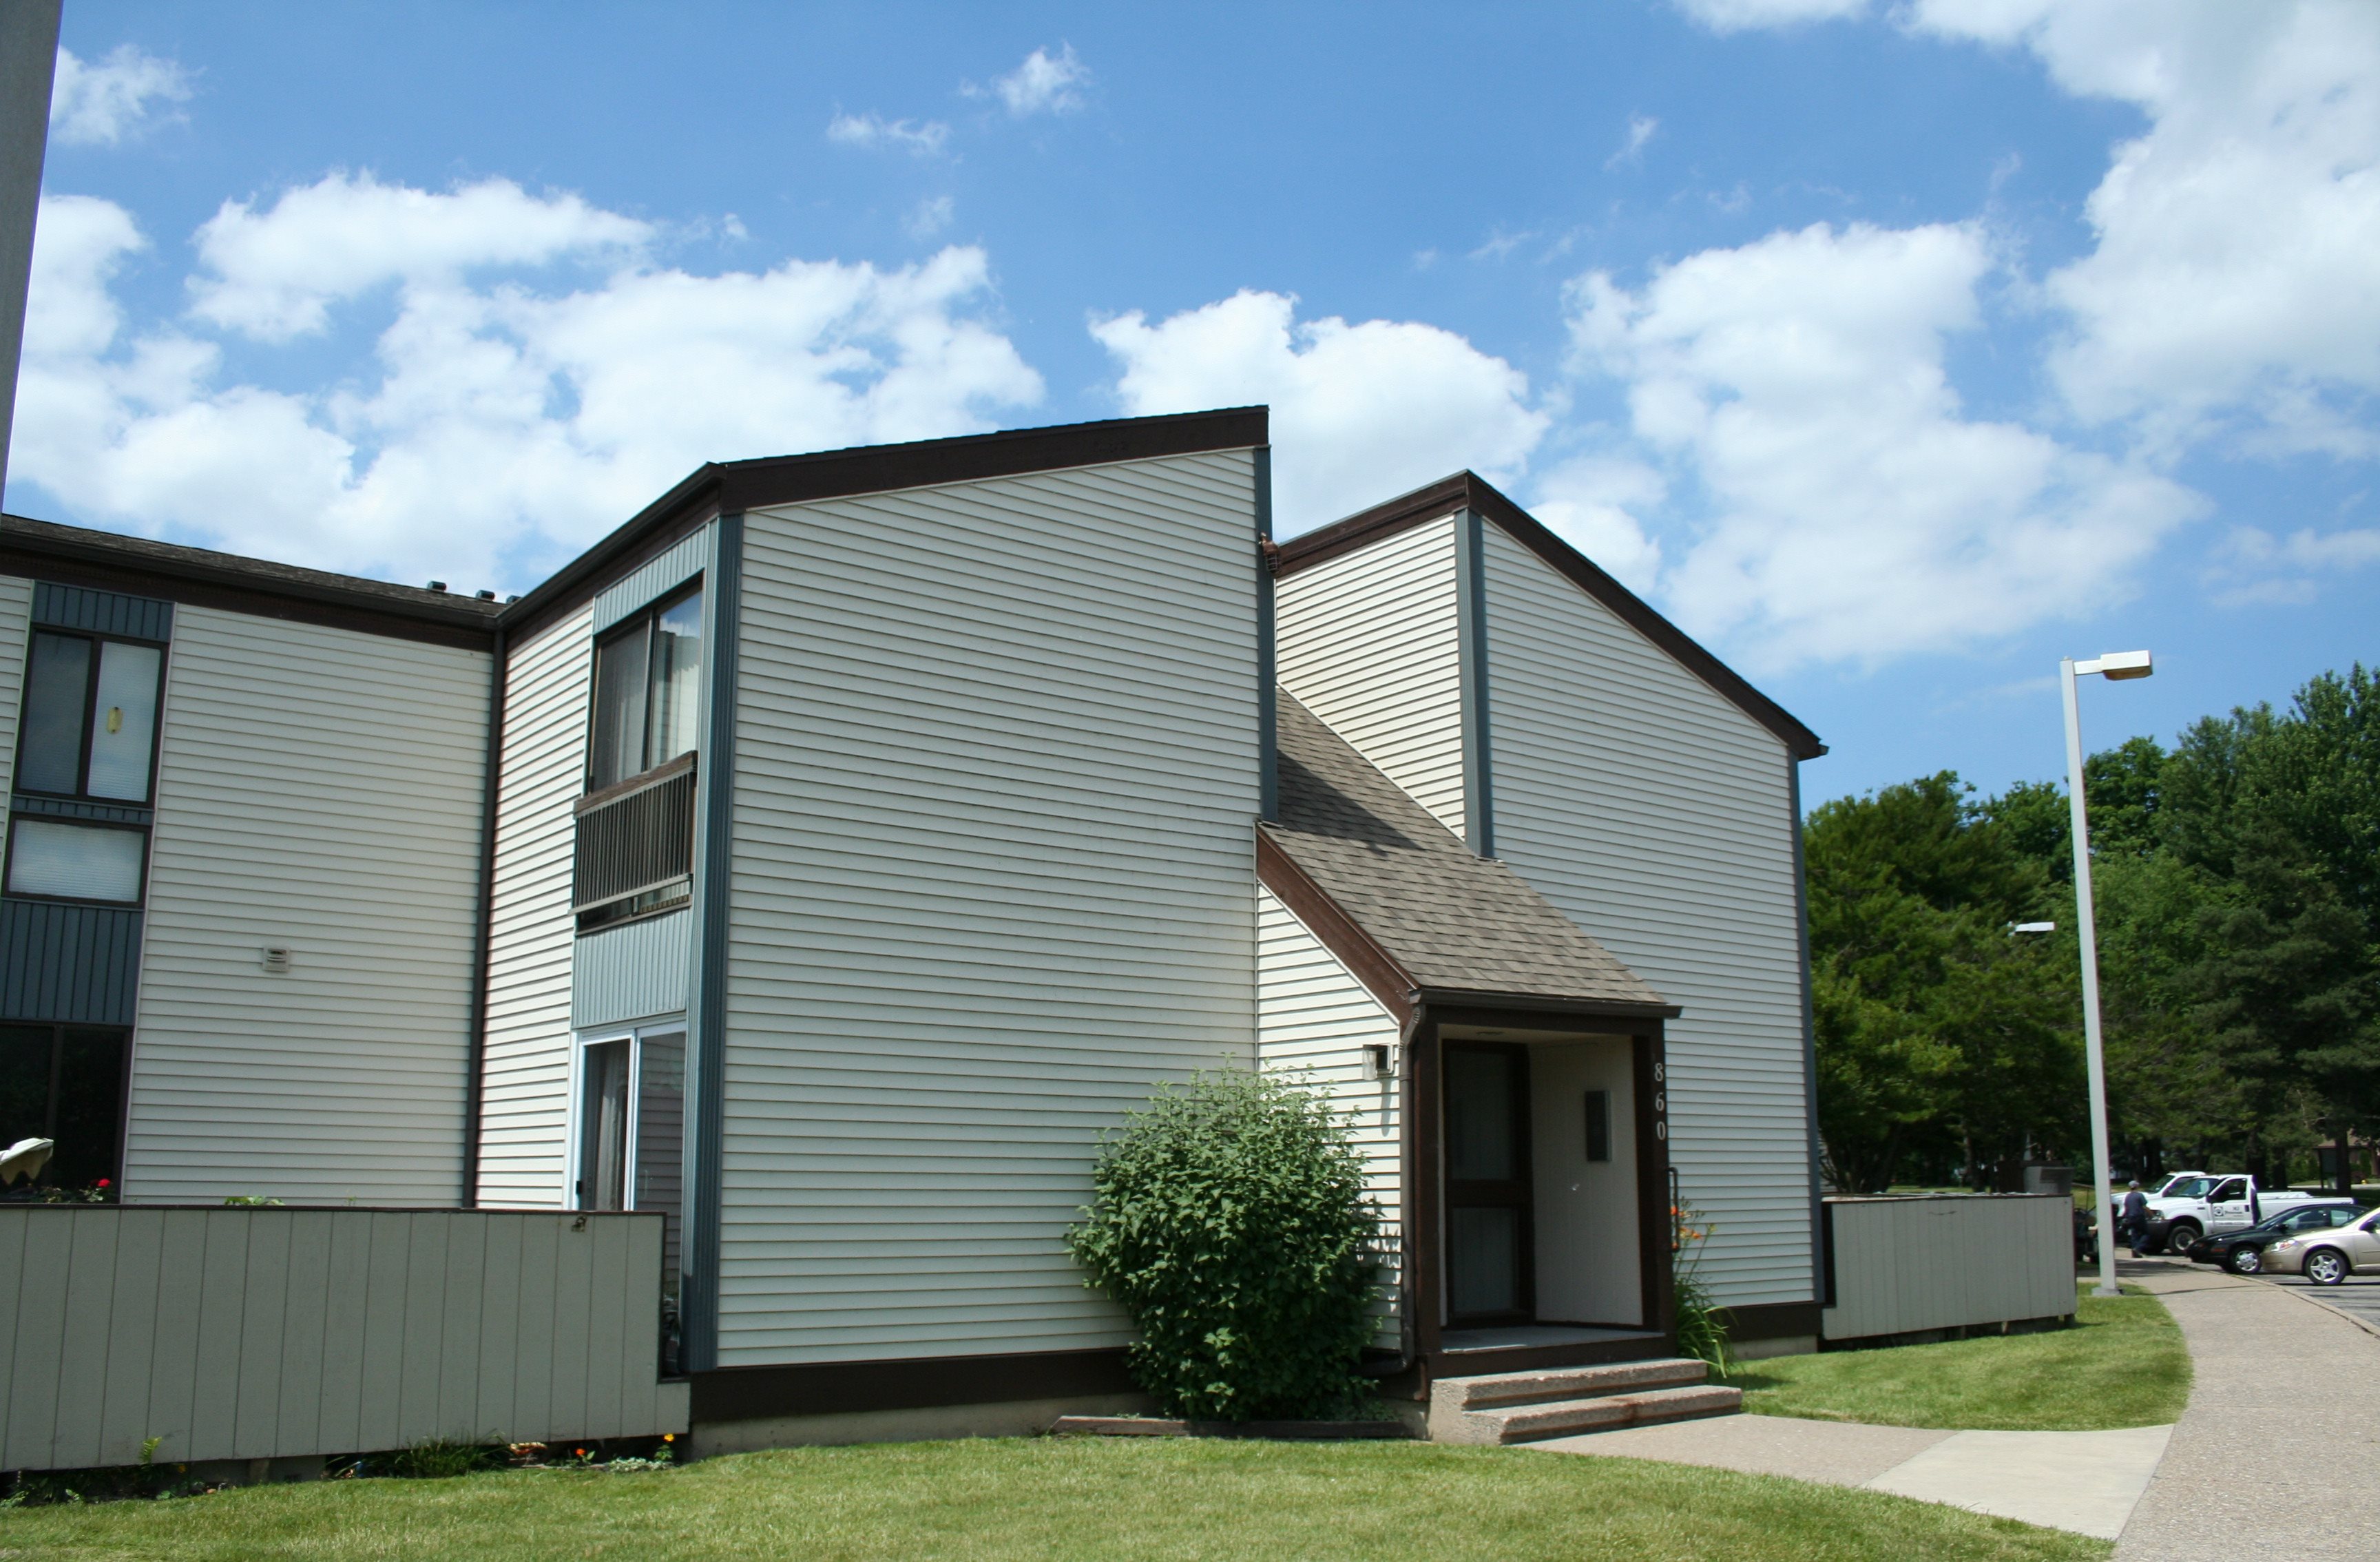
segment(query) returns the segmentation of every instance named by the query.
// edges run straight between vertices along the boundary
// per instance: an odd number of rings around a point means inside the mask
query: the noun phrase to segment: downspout
[[[1397,1069],[1400,1096],[1402,1225],[1398,1291],[1400,1354],[1395,1373],[1400,1375],[1411,1368],[1418,1359],[1415,1270],[1415,1214],[1416,1202],[1414,1182],[1420,1129],[1415,1114],[1416,1068],[1413,1042],[1427,1014],[1419,991],[1408,992],[1409,1014],[1400,1029]]]
[[[461,1209],[476,1209],[483,1109],[483,1084],[488,1018],[488,989],[492,960],[493,871],[508,671],[506,630],[499,624],[493,631],[491,695],[480,827],[480,882],[467,1070]]]

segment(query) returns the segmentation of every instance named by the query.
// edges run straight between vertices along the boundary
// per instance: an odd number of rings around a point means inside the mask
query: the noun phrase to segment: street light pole
[[[2089,1101],[2094,1157],[2100,1280],[2095,1294],[2109,1298],[2119,1294],[2116,1275],[2113,1172],[2108,1129],[2094,898],[2089,847],[2082,747],[2079,722],[2078,675],[2100,674],[2113,679],[2145,677],[2154,671],[2148,652],[2107,654],[2095,662],[2060,661],[2069,773],[2071,833],[2081,958]]]

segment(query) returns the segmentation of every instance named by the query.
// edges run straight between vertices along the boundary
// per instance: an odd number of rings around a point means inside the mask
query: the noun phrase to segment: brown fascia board
[[[1269,409],[1259,406],[1166,416],[1112,420],[704,465],[504,611],[503,623],[516,637],[591,598],[606,584],[711,519],[762,507],[1135,460],[1266,445],[1269,440]]]
[[[480,649],[492,647],[499,604],[466,595],[424,590],[6,514],[0,517],[0,571],[66,584],[364,632]]]
[[[1280,544],[1276,574],[1284,577],[1358,549],[1417,525],[1465,508],[1478,511],[1778,737],[1798,760],[1815,759],[1828,750],[1815,734],[1649,605],[1475,473],[1465,470]]]

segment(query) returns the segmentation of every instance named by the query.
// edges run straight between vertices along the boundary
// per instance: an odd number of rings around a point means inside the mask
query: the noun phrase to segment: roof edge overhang
[[[438,592],[10,514],[0,517],[0,571],[71,586],[157,598],[186,604],[480,650],[492,649],[499,615],[494,605],[473,597]]]
[[[1798,761],[1825,755],[1828,747],[1809,728],[1633,592],[1479,476],[1466,470],[1280,544],[1276,575],[1283,578],[1354,551],[1418,525],[1466,508],[1477,511],[1631,626],[1778,738]]]
[[[503,620],[508,630],[523,634],[593,597],[604,585],[715,517],[778,506],[1145,459],[1261,446],[1269,443],[1269,408],[1254,406],[1171,415],[1099,421],[703,465],[507,608]]]

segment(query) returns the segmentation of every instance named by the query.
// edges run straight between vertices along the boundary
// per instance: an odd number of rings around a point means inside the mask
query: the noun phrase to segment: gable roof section
[[[1120,419],[808,454],[706,464],[505,610],[505,628],[517,633],[589,600],[602,587],[715,516],[783,505],[1135,460],[1266,445],[1269,409],[1259,406],[1168,416]]]
[[[1815,759],[1828,750],[1815,734],[1629,590],[1564,542],[1478,475],[1466,470],[1278,545],[1278,575],[1288,576],[1423,523],[1465,508],[1478,511],[1779,738],[1799,760]]]
[[[471,596],[430,591],[11,515],[0,515],[0,573],[287,620],[478,649],[490,649],[501,606]]]
[[[1480,858],[1285,690],[1276,694],[1280,819],[1258,824],[1258,875],[1393,1013],[1408,1014],[1414,1000],[1549,1008],[1622,1018],[1673,1017],[1678,1008],[1575,925],[1503,862]]]

